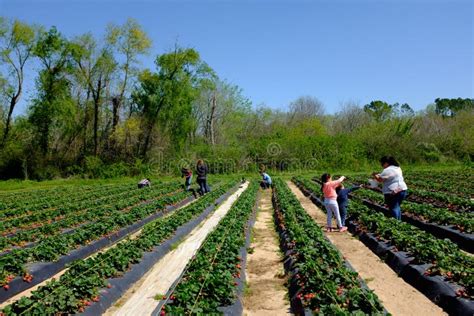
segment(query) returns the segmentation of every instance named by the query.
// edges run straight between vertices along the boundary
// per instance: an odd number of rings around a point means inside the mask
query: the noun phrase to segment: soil
[[[247,285],[243,301],[244,310],[242,315],[286,315],[290,314],[290,305],[287,296],[288,291],[285,285],[286,280],[283,265],[281,261],[282,254],[281,254],[278,243],[278,237],[275,230],[273,220],[273,209],[271,201],[271,190],[265,190],[260,195],[258,215],[252,233],[252,242],[250,246],[254,252],[248,255],[246,271],[247,279]]]
[[[341,253],[346,261],[348,261],[371,290],[373,290],[389,313],[393,315],[447,315],[444,311],[421,293],[402,279],[386,264],[360,241],[347,232],[342,233],[336,232],[325,233],[331,242]],[[292,182],[286,183],[299,200],[303,207],[321,228],[324,229],[326,222],[326,216],[324,212],[311,202]]]

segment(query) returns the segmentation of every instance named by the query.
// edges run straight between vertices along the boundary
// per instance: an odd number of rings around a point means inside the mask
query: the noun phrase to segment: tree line
[[[471,163],[474,153],[473,114],[474,100],[438,98],[424,110],[415,113],[408,104],[391,104],[378,100],[365,105],[347,102],[337,114],[327,115],[323,104],[314,96],[301,96],[291,103],[285,111],[272,109],[264,105],[253,105],[240,88],[219,77],[194,49],[176,46],[166,53],[155,56],[155,69],[144,69],[140,63],[142,57],[151,53],[152,41],[137,21],[130,19],[121,25],[108,24],[103,39],[89,33],[67,38],[55,26],[50,29],[0,17],[0,178],[22,178],[43,179],[73,175],[103,177],[158,172],[176,172],[180,166],[201,158],[209,160],[213,172],[228,172],[251,169],[262,163],[277,169],[345,167],[362,168],[381,155],[392,154],[409,163],[461,161]],[[35,76],[35,91],[25,91],[25,77],[28,73]],[[21,99],[27,104],[27,109],[14,115]]]

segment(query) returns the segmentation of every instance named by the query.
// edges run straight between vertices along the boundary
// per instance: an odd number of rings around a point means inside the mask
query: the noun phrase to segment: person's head
[[[335,188],[337,195],[339,193],[341,189],[344,189],[344,185],[341,183],[340,185],[336,187],[336,190]]]
[[[396,159],[394,157],[390,156],[383,156],[380,160],[380,162],[383,168],[386,168],[390,166],[395,166],[399,167],[400,166]]]
[[[326,182],[330,181],[331,177],[332,176],[328,173],[324,173],[321,177],[321,183],[322,181],[321,187],[321,191],[323,191],[323,187]]]
[[[321,177],[321,182],[324,183],[325,183],[331,180],[331,175],[328,173],[324,173]]]
[[[197,162],[197,166],[200,166],[204,164],[204,161],[201,159],[200,158]]]

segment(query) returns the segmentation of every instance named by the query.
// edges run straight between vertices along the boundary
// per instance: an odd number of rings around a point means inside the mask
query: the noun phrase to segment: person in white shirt
[[[147,177],[146,179],[142,179],[138,184],[138,188],[150,187],[151,186],[151,182]]]
[[[394,218],[401,220],[401,210],[400,206],[402,202],[406,197],[407,193],[407,186],[404,180],[402,171],[398,163],[394,157],[389,156],[385,156],[380,159],[381,164],[384,169],[381,173],[374,172],[373,175],[374,179],[384,184],[383,185],[382,191],[384,195],[385,202],[388,206]]]

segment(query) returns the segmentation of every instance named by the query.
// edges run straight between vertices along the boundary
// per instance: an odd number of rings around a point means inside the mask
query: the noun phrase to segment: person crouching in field
[[[346,226],[345,222],[347,217],[347,208],[349,200],[349,193],[350,193],[358,189],[362,188],[362,185],[358,186],[353,186],[349,188],[344,188],[344,186],[342,183],[337,187],[336,188],[337,198],[337,202],[339,210],[341,221],[342,226]]]
[[[190,191],[193,195],[196,199],[197,197],[197,195],[195,189],[191,188],[192,176],[192,172],[190,168],[185,168],[184,166],[181,170],[182,177],[186,178],[185,179],[184,187],[186,191]]]
[[[151,182],[150,179],[146,178],[141,180],[140,181],[138,184],[138,188],[150,187],[151,186]]]
[[[187,192],[188,191],[189,191],[191,186],[192,176],[192,171],[188,168],[183,167],[181,170],[181,177],[183,177],[185,178],[185,182],[184,186]]]
[[[260,185],[263,189],[267,189],[270,188],[272,184],[272,180],[270,176],[266,173],[262,171],[261,173],[260,173],[262,177],[262,182],[261,180]]]
[[[345,177],[341,176],[338,180],[332,181],[331,175],[327,173],[324,173],[321,178],[322,184],[321,189],[323,193],[324,197],[324,204],[326,208],[327,212],[327,232],[332,232],[332,215],[336,216],[337,225],[341,233],[347,230],[347,227],[343,226],[341,222],[337,200],[337,194],[335,188],[337,187],[344,181]]]

